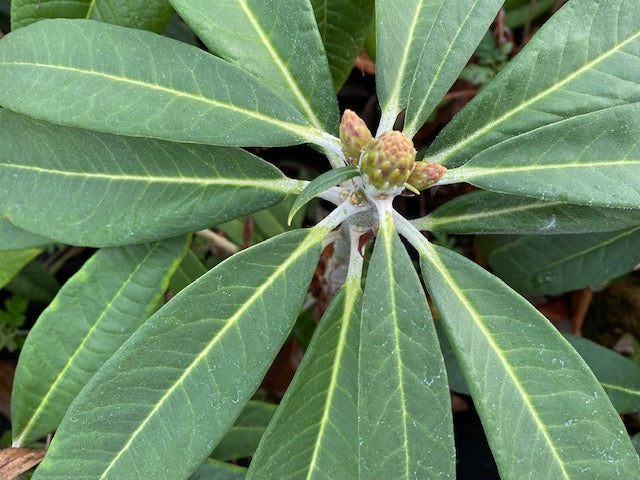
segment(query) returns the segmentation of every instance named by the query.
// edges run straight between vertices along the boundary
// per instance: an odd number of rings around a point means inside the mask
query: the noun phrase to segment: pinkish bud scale
[[[371,141],[365,149],[360,162],[360,170],[365,176],[365,182],[380,190],[390,190],[404,185],[411,174],[414,166],[416,151],[411,140],[399,131],[390,131]]]
[[[372,135],[363,120],[355,113],[347,108],[343,114],[340,126],[340,139],[342,143],[342,150],[349,163],[353,165],[357,165],[360,157],[361,152],[372,139]]]
[[[406,183],[420,191],[421,191],[431,186],[439,181],[446,171],[446,167],[439,164],[421,161],[415,162],[414,168]]]

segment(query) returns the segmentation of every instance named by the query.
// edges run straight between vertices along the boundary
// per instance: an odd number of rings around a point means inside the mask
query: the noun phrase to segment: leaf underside
[[[32,247],[27,249],[10,250],[0,251],[0,288],[4,287],[13,277],[19,273],[21,269],[37,256],[41,251]]]
[[[50,239],[29,232],[14,225],[8,220],[0,216],[0,251],[22,249],[41,246],[53,243]]]

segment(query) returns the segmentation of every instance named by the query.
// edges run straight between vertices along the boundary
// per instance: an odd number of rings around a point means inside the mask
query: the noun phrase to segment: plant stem
[[[240,247],[239,247],[224,237],[210,230],[202,230],[195,233],[200,236],[208,240],[213,244],[218,247],[232,254],[236,253],[240,251]]]
[[[347,282],[351,279],[357,280],[359,282],[361,279],[363,267],[363,258],[359,248],[359,239],[363,232],[357,226],[351,225],[349,229],[350,247],[349,262],[347,274]]]
[[[415,228],[412,224],[398,213],[394,211],[393,214],[393,220],[396,228],[399,233],[417,250],[420,255],[425,255],[429,253],[431,249],[431,246],[427,239],[423,236],[421,232]]]

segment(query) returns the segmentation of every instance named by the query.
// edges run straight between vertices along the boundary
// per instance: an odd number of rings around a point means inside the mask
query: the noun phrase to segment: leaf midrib
[[[472,220],[495,217],[532,210],[536,210],[565,205],[561,202],[537,202],[525,205],[495,209],[488,211],[471,214],[450,215],[441,217],[434,217],[430,218],[430,215],[424,218],[428,227],[432,228],[449,224]],[[421,227],[422,225],[419,220],[410,222],[415,225],[420,224]]]
[[[37,62],[14,62],[0,62],[0,65],[9,65],[66,71],[81,75],[87,75],[99,77],[114,81],[161,92],[199,102],[218,108],[225,109],[270,124],[274,125],[297,135],[303,139],[314,143],[318,137],[322,136],[322,132],[315,128],[287,122],[271,117],[227,103],[222,102],[206,97],[171,88],[157,84],[133,79],[102,72],[61,65],[49,64],[45,64]]]
[[[87,12],[85,16],[85,19],[89,19],[91,18],[91,14],[96,4],[96,0],[91,0],[88,6]]]
[[[595,58],[550,87],[540,92],[526,101],[507,111],[474,132],[468,134],[464,140],[459,141],[450,147],[424,159],[432,162],[441,163],[445,161],[452,155],[500,125],[513,116],[549,95],[560,89],[565,85],[578,78],[583,74],[619,51],[628,44],[640,37],[640,31],[639,31],[627,39],[617,44],[613,47]]]
[[[464,20],[460,22],[457,30],[454,36],[449,42],[448,47],[430,82],[427,92],[423,95],[419,106],[410,123],[404,126],[403,130],[408,137],[412,138],[420,127],[416,123],[417,119],[419,118],[424,107],[429,98],[432,91],[440,77],[443,67],[447,65],[449,56],[454,49],[458,37],[464,29],[468,20],[470,19],[479,0],[476,0],[474,4],[469,10],[465,16]],[[425,41],[418,64],[422,61],[425,54],[425,50],[427,43]],[[417,76],[414,76],[412,84],[416,84]],[[441,10],[436,15],[436,21],[441,11]],[[444,7],[444,1],[441,5],[441,9]],[[432,27],[427,38],[431,35]],[[412,96],[410,91],[409,96]]]
[[[247,4],[246,0],[238,0],[239,4],[267,51],[274,61],[284,78],[297,101],[303,109],[306,116],[313,126],[322,131],[324,128],[307,99],[300,89],[299,85],[293,77],[291,72],[278,53],[265,33],[257,19]]]
[[[218,185],[240,187],[253,187],[288,193],[299,191],[299,181],[286,178],[277,179],[254,180],[246,178],[222,178],[188,177],[179,176],[173,177],[167,177],[124,174],[120,175],[103,173],[92,173],[61,170],[34,166],[0,163],[0,169],[11,169],[65,177],[74,177],[86,179],[120,182],[128,182],[162,184],[170,184],[208,186]]]
[[[460,167],[449,171],[449,176],[445,172],[445,177],[448,176],[447,180],[464,181],[485,176],[491,176],[502,173],[521,172],[534,172],[547,170],[578,169],[598,167],[602,167],[640,165],[640,158],[636,159],[629,159],[609,161],[605,160],[582,162],[547,164],[519,165],[509,166],[483,167],[468,167],[464,165]]]
[[[608,389],[622,392],[626,394],[640,397],[640,391],[631,389],[618,385],[608,383],[604,382],[600,382],[600,383],[603,387],[604,388]]]
[[[410,472],[409,441],[407,428],[408,418],[406,407],[406,397],[404,383],[404,377],[402,369],[403,364],[401,356],[402,349],[399,343],[398,312],[395,289],[397,285],[394,274],[393,255],[393,236],[394,230],[392,213],[388,212],[385,218],[380,220],[380,230],[385,247],[388,275],[388,280],[391,287],[389,292],[394,338],[396,362],[398,375],[398,387],[401,405],[402,423],[402,429],[404,441],[403,447],[405,468],[405,478],[410,479]]]
[[[502,364],[506,372],[511,379],[538,428],[542,434],[556,462],[560,468],[565,480],[570,480],[570,476],[566,470],[563,462],[559,455],[556,447],[539,416],[537,411],[531,403],[522,386],[516,374],[513,370],[493,337],[483,324],[478,313],[469,302],[464,292],[450,275],[435,249],[428,245],[425,240],[421,245],[421,253],[440,273],[445,281],[455,293],[462,305],[467,311],[493,351]]]
[[[410,28],[407,37],[400,64],[400,69],[396,76],[394,84],[392,88],[390,97],[382,108],[382,115],[387,121],[380,120],[380,126],[386,125],[388,119],[395,118],[399,112],[399,102],[400,90],[405,79],[405,75],[407,63],[407,59],[409,54],[418,23],[419,13],[424,5],[424,0],[419,0],[416,6]],[[379,128],[378,134],[382,133]]]
[[[98,480],[104,480],[109,472],[116,464],[121,456],[128,450],[147,424],[157,413],[172,394],[189,376],[192,370],[198,366],[202,361],[206,361],[206,357],[231,328],[235,326],[242,316],[255,302],[259,301],[266,290],[274,283],[285,274],[289,267],[322,239],[328,228],[316,228],[309,231],[307,235],[285,261],[280,264],[276,269],[235,312],[228,318],[226,323],[220,330],[185,369],[183,373],[167,390],[148,414],[144,417],[139,426],[131,435],[128,440],[105,469]]]
[[[586,248],[566,257],[564,257],[554,262],[546,264],[540,268],[527,270],[527,276],[533,276],[533,274],[539,273],[553,268],[598,250],[603,249],[617,241],[629,236],[640,230],[640,225],[629,230],[625,230],[618,235],[612,238],[610,238],[591,247]]]
[[[342,366],[342,361],[346,347],[346,340],[347,334],[351,329],[350,321],[357,298],[358,278],[348,279],[344,286],[347,289],[346,293],[345,304],[340,325],[340,333],[336,348],[329,385],[328,385],[326,398],[324,403],[323,412],[320,422],[320,426],[313,449],[313,453],[310,462],[306,480],[311,480],[315,471],[319,469],[318,460],[326,429],[330,422],[330,412],[335,394],[338,389],[338,376]]]

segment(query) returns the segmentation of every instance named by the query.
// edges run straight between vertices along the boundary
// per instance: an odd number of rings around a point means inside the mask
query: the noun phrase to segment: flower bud
[[[407,181],[408,184],[421,191],[438,182],[447,170],[446,167],[439,164],[421,161],[415,162],[414,168]]]
[[[411,173],[414,165],[416,151],[411,140],[399,131],[390,131],[371,141],[365,149],[360,162],[360,172],[366,175],[366,181],[371,185],[380,190],[385,190],[404,185]]]
[[[340,126],[340,139],[342,143],[342,150],[349,163],[353,165],[357,165],[362,150],[372,139],[372,135],[363,120],[355,113],[347,108],[343,114]]]
[[[365,193],[361,190],[357,190],[352,193],[351,194],[349,198],[351,203],[354,205],[361,205],[365,203],[366,203],[367,199]]]

